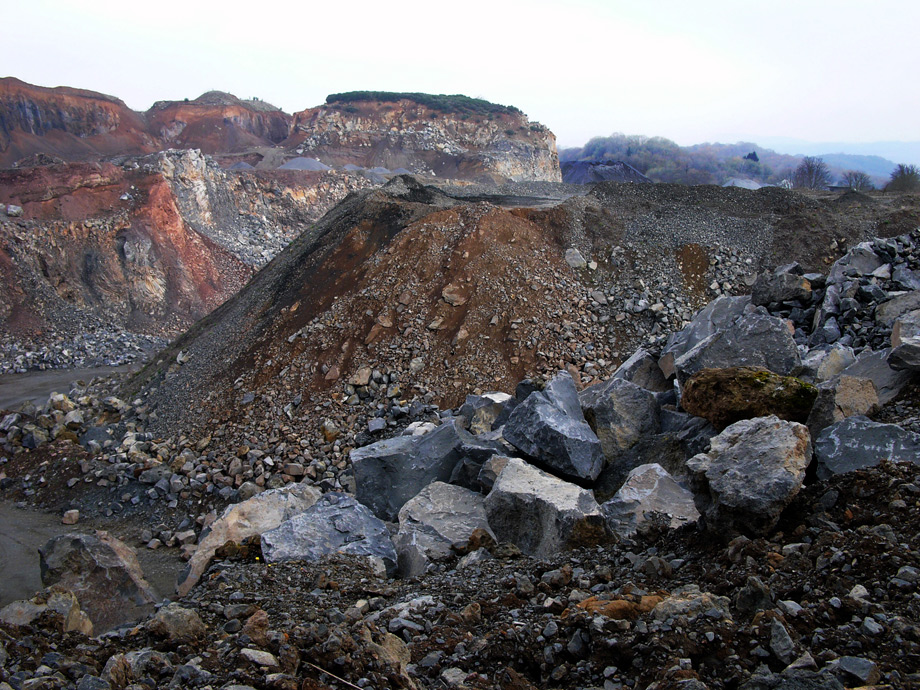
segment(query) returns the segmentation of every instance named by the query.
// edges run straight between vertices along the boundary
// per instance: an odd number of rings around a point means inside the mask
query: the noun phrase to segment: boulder
[[[512,542],[525,553],[538,558],[548,558],[567,548],[594,545],[605,540],[608,536],[603,514],[591,492],[553,476],[517,458],[509,458],[484,503],[489,524],[498,540]]]
[[[459,441],[459,451],[460,459],[455,466],[450,478],[450,483],[476,491],[480,489],[479,475],[485,463],[497,454],[504,454],[510,451],[511,447],[501,442],[502,435],[500,431],[483,433],[478,435],[473,435],[458,426],[456,430]]]
[[[895,322],[892,328],[891,339],[892,350],[887,359],[889,365],[892,369],[916,371],[920,370],[920,310],[914,310],[899,317]]]
[[[807,421],[807,425],[813,438],[817,436],[824,428],[851,416],[872,414],[879,409],[879,401],[875,386],[870,379],[843,375],[818,385],[818,395]]]
[[[488,493],[492,488],[496,479],[506,464],[509,458],[506,456],[496,454],[483,464],[477,479],[479,486],[484,493]]]
[[[465,431],[454,418],[422,436],[400,436],[375,443],[352,451],[351,456],[356,485],[356,498],[370,508],[377,517],[389,521],[395,521],[402,506],[426,486],[435,481],[449,482],[453,480],[468,486],[474,486],[482,463],[497,452],[507,452],[499,442],[479,439]]]
[[[433,482],[403,506],[399,513],[399,530],[394,540],[397,556],[399,574],[403,577],[413,577],[424,573],[430,563],[449,558],[465,547],[474,530],[483,529],[491,535],[484,506],[484,496],[468,489],[440,482]]]
[[[679,357],[674,364],[679,382],[682,386],[693,374],[704,369],[750,366],[768,370],[781,375],[794,375],[802,364],[789,322],[758,311],[741,316],[727,328],[710,336]]]
[[[55,624],[61,633],[76,631],[88,636],[93,634],[93,624],[90,618],[80,607],[79,601],[73,592],[65,588],[53,586],[35,594],[31,599],[15,601],[0,609],[0,622],[10,625],[23,626],[35,624],[39,618],[46,618],[49,614],[55,617]]]
[[[675,589],[672,593],[654,607],[651,614],[653,619],[659,621],[665,621],[671,618],[683,617],[690,619],[709,612],[718,612],[719,617],[731,621],[731,603],[729,597],[721,596],[700,590],[699,586],[694,584],[688,584]]]
[[[514,402],[514,398],[506,393],[498,392],[488,392],[481,395],[468,395],[465,402],[460,408],[458,413],[467,420],[470,432],[474,434],[487,433],[493,429],[493,425],[507,404]]]
[[[830,380],[839,375],[848,367],[856,362],[856,356],[852,348],[836,343],[834,345],[815,348],[802,357],[802,372],[800,377],[805,380],[818,383]]]
[[[633,355],[620,365],[614,373],[613,378],[626,380],[652,392],[662,392],[670,390],[674,387],[664,375],[656,359],[647,350],[639,349]]]
[[[875,319],[876,323],[889,328],[893,327],[898,318],[915,310],[920,310],[920,290],[915,290],[895,297],[878,305],[875,310]]]
[[[206,636],[207,629],[195,610],[182,608],[179,604],[172,602],[161,608],[152,619],[147,622],[145,628],[156,637],[164,638],[167,643],[174,645],[193,642]]]
[[[738,420],[774,415],[782,419],[805,423],[819,392],[817,388],[794,377],[782,376],[767,370],[754,367],[729,367],[721,369],[704,369],[693,374],[681,388],[681,406],[690,414],[708,419],[719,431]]]
[[[368,557],[385,568],[386,574],[394,575],[397,562],[396,553],[386,525],[365,506],[349,495],[330,491],[306,511],[282,523],[276,528],[262,534],[262,553],[268,563],[298,560],[317,561],[328,555],[339,553]]]
[[[750,296],[736,297],[722,296],[711,302],[696,314],[690,324],[681,330],[670,335],[659,360],[659,367],[667,378],[673,377],[676,373],[674,362],[682,355],[707,338],[728,327],[746,312],[751,305]]]
[[[897,425],[877,423],[861,416],[852,416],[825,428],[815,439],[815,454],[818,478],[825,479],[834,475],[878,465],[883,459],[898,462],[908,461],[920,465],[920,435],[906,430]]]
[[[812,287],[810,281],[804,277],[804,270],[796,263],[778,267],[774,272],[765,272],[759,275],[752,286],[751,301],[754,305],[765,306],[771,303],[779,303],[796,301],[806,303],[810,301],[812,296]]]
[[[887,360],[891,353],[890,349],[874,351],[867,348],[858,355],[855,363],[844,369],[840,374],[871,379],[875,386],[880,405],[884,406],[898,396],[903,388],[917,377],[915,372],[907,370],[898,371],[891,368]]]
[[[651,463],[633,469],[629,474],[624,484],[611,500],[604,503],[601,507],[611,532],[623,536],[632,536],[644,524],[655,515],[664,516],[670,528],[675,528],[695,522],[699,516],[692,493],[677,483],[665,469],[656,463]]]
[[[798,423],[781,420],[774,415],[736,422],[711,440],[709,453],[696,455],[687,462],[700,493],[698,502],[704,515],[707,529],[713,532],[739,532],[751,535],[764,535],[775,526],[782,511],[800,491],[812,453],[811,440],[807,427]]]
[[[638,442],[643,437],[656,433],[660,427],[658,403],[654,394],[642,387],[623,378],[613,378],[608,381],[586,388],[580,395],[580,401],[587,421],[599,439],[604,456],[608,463],[613,463]]]
[[[260,535],[276,527],[286,520],[305,511],[317,501],[321,495],[320,489],[301,483],[294,483],[282,488],[265,491],[238,504],[228,506],[220,517],[211,525],[210,530],[199,539],[199,544],[176,588],[180,596],[185,596],[198,581],[218,549],[228,542],[240,543],[248,538]]]
[[[41,578],[45,586],[57,585],[72,591],[80,601],[80,605],[93,622],[94,631],[98,634],[123,624],[134,622],[152,613],[157,599],[152,589],[145,579],[134,551],[131,547],[103,531],[98,531],[94,534],[65,534],[51,539],[39,550]]]
[[[546,385],[545,391],[535,391],[514,409],[504,427],[503,434],[504,438],[530,459],[563,478],[594,482],[604,465],[604,456],[600,441],[586,421],[582,412],[574,382],[568,372],[561,372]]]

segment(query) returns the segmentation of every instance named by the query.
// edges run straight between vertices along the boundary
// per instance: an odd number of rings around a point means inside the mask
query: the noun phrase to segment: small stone
[[[80,511],[76,509],[66,510],[62,517],[61,523],[65,525],[73,525],[78,523],[80,516]]]

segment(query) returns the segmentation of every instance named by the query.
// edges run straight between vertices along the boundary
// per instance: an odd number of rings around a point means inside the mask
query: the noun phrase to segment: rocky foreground
[[[920,502],[917,372],[920,360],[920,231],[856,245],[824,275],[792,264],[758,274],[749,296],[720,296],[669,337],[637,350],[609,376],[585,378],[576,367],[521,382],[514,391],[470,394],[461,407],[442,410],[424,395],[405,401],[388,391],[401,382],[368,367],[350,393],[364,406],[385,398],[344,447],[336,424],[323,423],[322,446],[295,437],[285,421],[250,420],[248,440],[220,433],[166,438],[148,430],[150,409],[145,399],[121,400],[94,383],[51,398],[45,408],[6,413],[0,422],[3,496],[58,509],[68,523],[118,516],[122,540],[105,533],[58,536],[41,550],[43,593],[0,609],[0,681],[14,688],[74,687],[667,688],[907,688],[920,686],[918,507]],[[171,602],[156,602],[127,540],[145,549],[180,549],[188,562]],[[440,296],[449,305],[462,296],[462,285]]]

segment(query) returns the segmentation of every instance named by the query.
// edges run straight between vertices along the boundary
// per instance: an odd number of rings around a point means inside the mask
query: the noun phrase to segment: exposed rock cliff
[[[143,117],[131,110],[121,100],[98,93],[66,87],[46,88],[30,85],[14,78],[2,78],[0,82],[0,167],[9,167],[17,160],[38,153],[52,154],[71,159],[89,158],[119,154],[138,154],[156,150],[157,144],[147,131]]]
[[[150,130],[159,139],[163,146],[179,148],[197,148],[206,153],[235,152],[258,146],[273,146],[288,138],[291,116],[262,101],[252,100],[244,101],[230,94],[219,92],[209,92],[191,101],[162,101],[157,103],[146,113]]]
[[[478,180],[501,179],[516,181],[561,181],[554,135],[543,125],[531,122],[520,112],[509,108],[483,113],[441,110],[404,98],[396,101],[364,100],[337,101],[295,114],[289,145],[331,164],[352,164],[370,168],[379,166],[394,170],[401,168],[417,173],[449,178]]]

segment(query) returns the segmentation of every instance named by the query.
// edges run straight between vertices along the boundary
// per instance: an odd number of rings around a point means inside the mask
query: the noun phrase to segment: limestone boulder
[[[887,361],[891,353],[891,348],[874,351],[867,348],[858,355],[855,363],[845,368],[840,374],[851,376],[870,379],[875,385],[880,405],[884,405],[896,398],[906,386],[917,378],[916,372],[905,370],[893,370]]]
[[[692,492],[682,486],[662,467],[655,462],[635,468],[631,471],[623,485],[613,498],[601,505],[609,528],[614,533],[626,537],[634,535],[645,523],[657,517],[664,518],[671,529],[696,522],[699,517]]]
[[[727,328],[751,308],[751,299],[747,296],[738,297],[722,296],[711,302],[696,314],[690,324],[681,330],[669,336],[659,361],[659,367],[668,379],[676,374],[675,360],[712,335]]]
[[[318,488],[301,483],[294,483],[282,488],[265,491],[237,504],[228,506],[223,513],[211,526],[209,531],[201,536],[198,546],[178,584],[177,592],[184,597],[198,581],[218,549],[228,542],[239,544],[248,539],[275,528],[283,522],[311,507],[322,496]]]
[[[807,425],[814,439],[825,428],[848,417],[860,415],[864,416],[872,414],[879,409],[879,400],[875,386],[870,379],[843,375],[818,385],[818,395],[807,421]]]
[[[896,424],[881,424],[861,416],[852,416],[826,427],[815,439],[815,455],[818,478],[824,479],[834,475],[878,465],[883,460],[920,464],[920,435],[906,430]]]
[[[529,459],[561,477],[592,482],[596,479],[604,464],[604,456],[600,441],[585,419],[574,382],[568,372],[561,372],[548,383],[544,391],[534,391],[514,409],[503,429],[503,437]]]
[[[899,318],[913,311],[920,310],[920,290],[915,290],[894,297],[878,305],[875,311],[875,321],[879,324],[891,328]]]
[[[465,402],[459,409],[459,415],[466,419],[471,433],[476,434],[483,434],[492,430],[494,424],[501,414],[505,407],[516,402],[513,397],[506,393],[500,392],[488,392],[481,395],[468,395]]]
[[[774,415],[736,422],[711,439],[709,452],[696,455],[687,462],[698,491],[697,503],[706,519],[705,524],[708,530],[715,532],[760,535],[768,533],[776,524],[782,511],[800,491],[812,453],[811,439],[807,427],[799,423],[782,420]]]
[[[920,371],[920,310],[913,310],[903,315],[896,320],[892,328],[891,339],[892,350],[888,357],[888,363],[894,370],[901,370]]]
[[[395,521],[402,506],[426,486],[435,481],[449,482],[454,481],[467,486],[475,485],[482,463],[497,452],[507,452],[501,442],[482,439],[466,432],[455,419],[451,419],[423,436],[400,436],[375,443],[352,451],[351,456],[356,485],[356,498],[370,508],[377,517],[389,521]]]
[[[543,471],[518,458],[509,458],[485,501],[486,513],[490,527],[498,540],[513,543],[526,554],[539,558],[547,558],[564,549],[601,543],[609,537],[603,513],[591,492]]]
[[[68,589],[76,595],[81,607],[92,620],[94,630],[98,635],[120,625],[134,622],[152,613],[157,597],[144,577],[133,548],[104,531],[98,531],[94,534],[67,534],[52,538],[39,551],[42,583],[47,587],[54,585]]]
[[[608,381],[590,387],[581,392],[580,401],[586,419],[598,438],[607,463],[614,463],[643,437],[656,433],[660,427],[658,402],[654,394],[648,390],[623,378],[613,378]]]
[[[168,643],[174,645],[185,643],[190,643],[205,637],[207,633],[207,629],[196,611],[181,606],[174,602],[162,607],[151,620],[146,623],[145,628],[154,635],[164,639]]]
[[[765,272],[759,275],[752,286],[751,300],[754,305],[765,306],[771,303],[796,302],[805,303],[810,302],[812,295],[812,288],[811,283],[804,275],[804,270],[796,263],[779,267],[772,272]]]
[[[624,379],[647,390],[655,392],[663,392],[673,389],[672,385],[665,376],[658,363],[658,359],[654,357],[645,349],[639,349],[618,367],[612,378]]]
[[[80,607],[79,601],[73,592],[63,587],[53,586],[35,594],[31,599],[12,602],[0,610],[0,622],[10,625],[22,626],[33,625],[41,618],[47,621],[50,613],[59,632],[79,632],[88,636],[93,634],[94,628],[91,619]]]
[[[335,553],[367,557],[391,575],[395,574],[397,562],[396,553],[386,525],[365,506],[351,496],[336,492],[327,493],[306,511],[282,523],[276,528],[262,534],[262,553],[267,563],[297,560],[316,561]]]
[[[473,532],[478,529],[484,530],[491,535],[485,510],[483,495],[465,488],[440,482],[433,482],[403,506],[399,513],[399,530],[394,540],[397,556],[399,574],[403,577],[413,577],[424,573],[430,563],[450,558],[466,546]]]
[[[765,369],[784,376],[796,374],[801,366],[801,358],[793,334],[790,322],[769,315],[761,311],[755,311],[740,317],[728,327],[710,336],[676,359],[674,364],[679,382],[683,386],[692,375],[701,370],[748,366]]]
[[[681,388],[681,406],[689,413],[706,419],[720,430],[737,421],[762,416],[775,415],[782,419],[803,423],[807,420],[818,393],[818,388],[793,377],[779,375],[768,370],[755,367],[730,367],[721,369],[704,369],[693,374]]]

